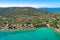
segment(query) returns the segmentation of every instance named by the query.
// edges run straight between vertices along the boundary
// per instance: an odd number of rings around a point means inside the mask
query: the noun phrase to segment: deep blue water
[[[49,28],[38,28],[40,29],[32,30],[27,30],[21,31],[21,30],[6,32],[8,31],[0,31],[0,40],[60,40],[60,34],[59,34],[53,30]]]
[[[60,12],[60,8],[37,8],[40,10],[45,10],[51,12]]]

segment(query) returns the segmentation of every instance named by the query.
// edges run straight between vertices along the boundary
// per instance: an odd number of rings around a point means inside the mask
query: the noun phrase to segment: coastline
[[[56,28],[51,27],[48,23],[47,26],[60,33],[60,30]]]
[[[28,30],[29,31],[39,29],[37,28],[33,28],[29,29],[23,29],[25,30],[21,29],[0,29],[2,31],[6,32],[10,32],[21,31],[27,31]]]
[[[33,31],[38,29],[40,29],[40,28],[31,28],[31,29],[25,29],[24,30],[22,29],[22,30],[21,29],[0,29],[1,31],[4,31],[4,32],[16,32],[16,31]],[[46,27],[41,27],[41,28],[46,28]],[[47,28],[48,28],[48,27]]]
[[[56,28],[53,29],[60,33],[60,30]]]
[[[39,29],[40,28],[32,28],[30,29],[0,29],[2,31],[12,32],[17,31],[26,31],[29,30],[27,31]],[[49,24],[45,24],[49,27],[48,28],[54,29],[52,30],[56,30],[55,31],[60,33],[60,30],[56,28],[51,27]],[[42,26],[42,28],[43,28],[43,27]]]

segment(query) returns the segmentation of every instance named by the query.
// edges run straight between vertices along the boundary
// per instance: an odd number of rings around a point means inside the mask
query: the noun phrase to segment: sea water
[[[0,31],[0,40],[60,40],[60,34],[56,32],[50,28],[39,28],[35,30],[23,30],[25,31],[20,30],[12,31],[13,32],[9,31]]]

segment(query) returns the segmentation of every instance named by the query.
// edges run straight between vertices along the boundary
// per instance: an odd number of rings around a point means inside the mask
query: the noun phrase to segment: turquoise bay
[[[32,30],[23,30],[25,31],[18,30],[13,32],[1,31],[0,32],[0,40],[60,40],[60,34],[56,32],[50,28],[38,28],[40,29]]]

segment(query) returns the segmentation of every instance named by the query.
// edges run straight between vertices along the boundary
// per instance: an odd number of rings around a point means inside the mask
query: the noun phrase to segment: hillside
[[[0,15],[3,16],[7,16],[5,17],[10,16],[24,15],[35,16],[39,16],[44,14],[48,14],[48,12],[47,11],[39,10],[35,8],[27,7],[13,7],[9,8],[0,8]]]
[[[37,8],[27,7],[10,7],[8,8],[0,8],[0,28],[3,29],[1,28],[6,29],[24,29],[37,28],[43,26],[43,27],[47,25],[45,24],[56,24],[56,22],[59,23],[60,21],[60,14],[59,13],[55,13],[42,10],[36,9]]]

